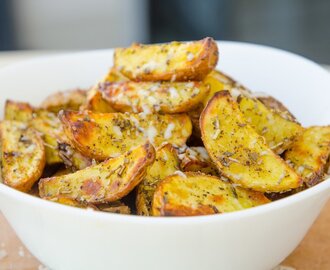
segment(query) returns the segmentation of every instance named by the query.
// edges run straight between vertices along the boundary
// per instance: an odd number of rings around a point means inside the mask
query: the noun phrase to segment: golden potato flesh
[[[137,114],[111,113],[105,114],[86,112],[61,111],[60,118],[63,124],[65,132],[73,146],[81,152],[85,156],[99,160],[103,160],[108,158],[117,156],[149,140],[157,148],[165,142],[178,146],[184,145],[189,137],[192,129],[191,122],[188,116],[184,114],[168,115],[146,114],[143,113]]]
[[[281,192],[290,190],[299,187],[302,183],[301,178],[277,155],[268,147],[264,140],[248,123],[240,111],[238,105],[232,98],[228,91],[222,91],[215,94],[202,113],[200,121],[203,142],[211,158],[224,176],[228,178],[233,182],[244,187],[263,192]]]
[[[5,120],[0,123],[1,154],[1,159],[2,177],[5,184],[21,191],[26,192],[30,190],[34,183],[38,180],[42,173],[45,165],[45,150],[42,139],[40,137],[34,129],[28,127],[25,123],[15,121]]]
[[[224,73],[217,70],[214,70],[211,72],[204,78],[203,83],[208,86],[210,90],[208,94],[204,100],[203,105],[206,106],[207,102],[213,97],[215,93],[219,91],[226,90],[230,92],[231,96],[235,99],[239,96],[241,95],[246,96],[251,94],[251,91],[244,87]]]
[[[31,120],[33,116],[34,110],[34,109],[30,104],[23,102],[18,102],[10,100],[6,100],[4,114],[4,119],[7,120],[12,120],[16,121],[27,122]]]
[[[292,143],[295,137],[301,133],[303,129],[299,124],[293,121],[284,118],[279,114],[274,111],[269,109],[262,103],[258,100],[254,98],[244,97],[240,96],[238,100],[239,107],[244,116],[247,121],[257,132],[257,133],[265,138],[268,145],[272,150],[278,154],[283,153]]]
[[[193,127],[193,134],[196,138],[201,136],[199,121],[200,115],[202,111],[207,104],[209,100],[213,97],[216,92],[224,90],[228,90],[234,99],[241,95],[248,96],[251,94],[250,90],[241,85],[228,76],[221,72],[217,70],[213,70],[204,78],[203,83],[209,90],[208,94],[204,98],[202,102],[193,110],[188,113],[192,121]]]
[[[149,166],[153,163],[155,156],[155,151],[152,145],[148,143],[136,148],[118,157],[107,160],[97,165],[91,166],[73,173],[65,175],[41,179],[39,183],[39,189],[40,197],[45,198],[63,197],[75,200],[79,202],[100,203],[113,202],[125,196],[137,186],[143,179]]]
[[[75,89],[73,90],[63,91],[52,94],[47,97],[41,104],[41,108],[45,109],[45,110],[53,112],[57,114],[60,110],[64,109],[79,110],[80,106],[85,103],[86,99],[87,91],[85,90],[79,89]]]
[[[14,120],[21,121],[25,123],[36,130],[40,133],[44,142],[46,154],[46,163],[50,165],[63,162],[59,156],[58,151],[58,141],[65,141],[66,137],[63,131],[61,123],[55,113],[42,109],[35,108],[27,103],[18,102],[7,100],[5,107],[5,120]]]
[[[143,181],[139,185],[137,190],[136,205],[138,215],[143,215],[147,216],[151,215],[151,204],[153,196],[154,191],[158,183],[167,176],[170,175],[179,170],[180,163],[175,149],[173,148],[171,144],[165,144],[165,145],[156,150],[156,157],[154,163],[149,168]]]
[[[181,161],[181,162],[180,166],[182,170],[188,172],[188,171],[193,172],[201,172],[206,174],[215,175],[219,175],[219,172],[216,166],[211,159],[206,150],[204,147],[188,147],[179,152],[179,157]]]
[[[197,173],[184,173],[186,174],[174,175],[169,176],[159,183],[155,191],[152,203],[152,212],[154,216],[185,216],[206,215],[211,214],[231,212],[249,208],[270,202],[262,193],[244,189],[223,181],[216,177]]]
[[[287,163],[292,166],[299,175],[301,175],[304,181],[308,186],[312,186],[316,184],[321,181],[323,176],[326,172],[324,171],[330,152],[330,126],[314,126],[308,128],[298,137],[296,139],[289,149],[285,152],[284,157]]]
[[[40,109],[42,110],[36,110],[33,115],[33,119],[29,123],[29,125],[37,130],[41,135],[45,145],[46,155],[46,161],[49,165],[63,162],[59,155],[58,146],[59,148],[59,141],[66,141],[67,139],[62,127],[62,125],[58,118],[56,114]]]
[[[120,112],[144,112],[179,113],[186,112],[193,109],[195,107],[204,99],[208,92],[208,88],[200,82],[133,82],[110,83],[102,89],[103,98],[109,102],[114,109]]]
[[[90,89],[87,94],[86,102],[81,107],[82,109],[86,109],[95,112],[106,113],[111,112],[115,112],[115,111],[107,101],[103,99],[101,92],[99,90],[104,88],[108,83],[119,82],[123,82],[129,80],[124,76],[115,68],[111,68],[105,77]]]
[[[208,37],[199,41],[191,42],[173,42],[165,44],[144,45],[140,44],[134,44],[130,47],[126,48],[119,48],[115,49],[114,62],[115,67],[127,77],[132,80],[139,81],[175,81],[202,80],[216,66],[218,59],[218,50],[217,45],[213,39]]]

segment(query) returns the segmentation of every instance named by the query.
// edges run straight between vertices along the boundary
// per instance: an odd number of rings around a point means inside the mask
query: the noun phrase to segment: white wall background
[[[83,49],[104,48],[118,46],[125,46],[135,41],[140,42],[146,42],[149,40],[148,17],[148,6],[146,0],[12,0],[17,43],[19,48],[30,49]]]

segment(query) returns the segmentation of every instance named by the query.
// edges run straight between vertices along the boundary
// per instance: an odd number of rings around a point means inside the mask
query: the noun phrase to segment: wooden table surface
[[[280,267],[277,269],[286,270],[330,270],[330,200],[304,239],[297,248],[281,265],[286,267]],[[0,270],[46,270],[46,267],[39,263],[37,259],[33,257],[20,241],[1,213],[0,214]],[[36,56],[48,54],[53,52],[38,52],[20,52],[0,53],[0,67],[24,59],[30,58]],[[330,66],[326,68],[330,70]]]

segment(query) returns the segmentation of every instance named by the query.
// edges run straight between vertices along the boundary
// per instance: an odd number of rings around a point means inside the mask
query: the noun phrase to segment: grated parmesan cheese
[[[159,63],[155,62],[157,61],[151,60],[140,67],[141,70],[147,70],[151,71],[154,70],[159,67]]]
[[[172,137],[172,131],[173,131],[175,127],[174,123],[170,123],[167,127],[164,133],[164,139],[168,139]]]
[[[190,82],[185,85],[189,88],[193,88],[194,86],[194,82]]]
[[[113,127],[113,131],[118,137],[122,138],[122,134],[121,130],[119,126],[114,125]]]
[[[140,89],[139,91],[139,95],[143,97],[147,97],[149,94],[149,92],[143,89]]]
[[[206,151],[205,147],[201,147],[202,146],[198,147],[192,147],[200,156],[203,160],[209,160],[210,158],[207,151]]]
[[[151,114],[152,112],[149,106],[145,104],[144,104],[140,107],[142,107],[143,113],[147,114]]]
[[[187,178],[186,174],[181,171],[176,170],[178,171],[176,171],[172,174],[180,176],[184,178]]]
[[[157,135],[157,131],[155,127],[151,126],[149,126],[149,128],[147,130],[147,137],[151,143],[154,143],[154,140]]]
[[[235,99],[237,99],[237,97],[241,95],[241,91],[237,88],[235,88],[235,87],[231,89],[230,92],[231,96]]]
[[[180,97],[177,91],[178,90],[173,87],[170,87],[168,90],[170,94],[170,97],[174,99],[179,98]]]
[[[196,87],[194,88],[192,93],[195,95],[199,94],[200,93],[200,89]]]
[[[149,102],[153,105],[157,104],[157,99],[155,97],[151,96],[150,96],[147,98]]]
[[[220,131],[221,130],[217,129],[212,136],[213,141],[214,140],[217,139],[220,133]]]
[[[303,167],[305,166],[300,166],[297,168],[297,172],[300,174],[302,174],[305,168]]]
[[[190,52],[188,52],[187,55],[187,59],[188,61],[192,61],[194,58],[194,54]]]
[[[285,177],[285,172],[283,171],[280,176],[278,180],[278,185],[281,184],[281,183]]]
[[[31,153],[36,149],[36,145],[34,144],[30,144],[26,149],[27,152]]]

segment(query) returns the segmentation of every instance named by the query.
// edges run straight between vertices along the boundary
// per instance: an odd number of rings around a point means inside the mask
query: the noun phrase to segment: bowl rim
[[[60,212],[74,216],[85,218],[118,222],[128,222],[142,224],[171,224],[175,225],[180,224],[194,224],[207,223],[217,221],[227,221],[240,219],[264,214],[270,211],[277,210],[299,202],[309,198],[330,188],[330,176],[320,183],[310,188],[298,193],[267,204],[243,210],[215,215],[192,216],[184,217],[156,217],[132,215],[120,214],[111,213],[78,208],[42,199],[29,194],[18,191],[0,182],[0,192],[21,202],[48,210]],[[36,57],[9,65],[0,69],[0,73],[12,70],[22,65],[28,65],[36,62],[71,56],[81,54],[113,52],[114,48],[106,49],[83,51],[59,53],[59,54]],[[228,46],[243,46],[257,49],[268,50],[279,53],[286,54],[291,57],[295,57],[312,65],[320,71],[330,77],[330,74],[325,69],[315,62],[304,57],[284,50],[268,46],[244,42],[226,41],[217,41],[218,44],[222,44]]]

